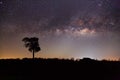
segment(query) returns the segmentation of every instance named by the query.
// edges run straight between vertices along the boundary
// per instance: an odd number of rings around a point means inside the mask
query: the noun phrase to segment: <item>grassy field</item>
[[[59,80],[57,79],[64,80],[83,80],[120,80],[120,61],[102,61],[94,60],[89,58],[79,59],[81,60],[65,59],[56,59],[58,58],[52,59],[47,59],[37,58],[33,60],[34,59],[29,59],[25,58],[27,59],[1,59],[0,62],[0,80],[47,80]]]

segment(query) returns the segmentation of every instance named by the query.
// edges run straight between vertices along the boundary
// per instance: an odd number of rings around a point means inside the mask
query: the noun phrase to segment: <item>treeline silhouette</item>
[[[1,59],[0,62],[0,80],[60,80],[80,80],[120,80],[120,61],[111,61],[103,60],[101,61],[88,58],[78,59],[80,60],[68,59],[56,59],[58,58],[51,59],[47,58],[49,59],[38,58],[32,59],[25,58],[23,59]]]

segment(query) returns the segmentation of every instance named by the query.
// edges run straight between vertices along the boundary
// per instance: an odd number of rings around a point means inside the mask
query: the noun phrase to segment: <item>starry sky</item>
[[[0,0],[0,58],[25,58],[23,57],[31,58],[32,54],[24,47],[24,42],[23,44],[22,39],[25,37],[38,37],[39,39],[39,43],[42,50],[34,55],[37,57],[48,58],[78,58],[89,57],[95,59],[116,59],[120,58],[120,4],[120,0]]]

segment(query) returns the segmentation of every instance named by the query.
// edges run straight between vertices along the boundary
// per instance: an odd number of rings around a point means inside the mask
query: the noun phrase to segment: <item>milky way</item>
[[[21,41],[23,37],[28,36],[34,36],[39,37],[39,41],[43,50],[40,53],[36,54],[38,58],[39,57],[49,57],[66,58],[70,58],[72,57],[77,58],[88,57],[100,59],[114,59],[119,58],[120,54],[120,49],[119,51],[120,43],[120,39],[119,35],[120,31],[120,4],[119,6],[120,1],[118,0],[0,0],[0,39],[0,53],[1,58],[14,58],[29,57],[32,55],[26,53],[30,53],[25,49],[24,50],[23,44]]]

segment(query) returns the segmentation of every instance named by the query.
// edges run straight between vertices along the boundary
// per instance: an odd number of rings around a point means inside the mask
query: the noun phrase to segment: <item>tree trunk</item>
[[[33,60],[34,58],[34,48],[33,50]]]

